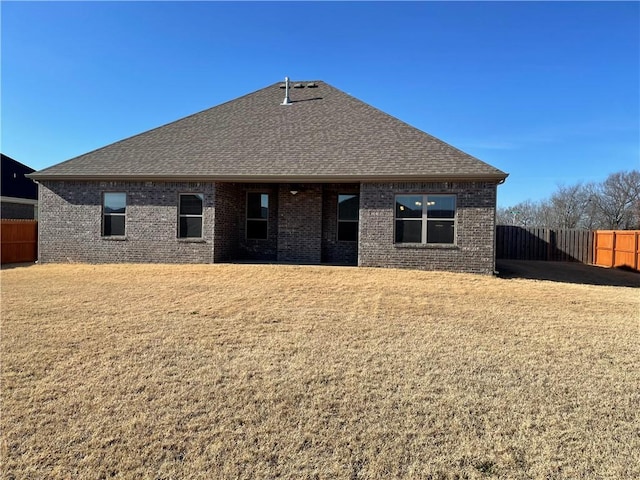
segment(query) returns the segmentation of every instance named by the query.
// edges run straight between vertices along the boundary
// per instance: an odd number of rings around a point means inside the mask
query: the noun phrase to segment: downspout
[[[40,213],[40,208],[42,204],[41,200],[41,196],[42,186],[39,181],[32,179],[32,180],[38,187],[38,197],[36,210],[37,216],[36,214],[37,230],[37,240],[36,244],[37,252],[35,264],[40,264],[41,246],[41,236],[42,226],[39,219]]]
[[[495,197],[493,217],[493,233],[492,231],[493,237],[493,275],[495,276],[500,275],[496,268],[497,264],[496,265],[497,234],[496,229],[497,231],[496,219],[497,221],[497,189],[499,185],[505,183],[506,178],[503,178],[496,183],[495,190]]]

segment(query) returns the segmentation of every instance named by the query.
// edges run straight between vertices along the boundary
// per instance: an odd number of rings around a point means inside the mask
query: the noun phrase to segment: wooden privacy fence
[[[592,263],[593,255],[593,231],[569,229],[557,230],[545,228],[527,228],[515,226],[498,225],[496,231],[496,259],[559,261],[576,261],[584,263]]]
[[[604,231],[600,230],[595,232],[594,259],[593,263],[600,266],[613,267],[627,267],[636,270],[640,270],[640,230],[630,230]]]
[[[1,264],[24,262],[32,262],[37,260],[37,221],[33,220],[10,220],[2,219],[0,225],[0,236]]]

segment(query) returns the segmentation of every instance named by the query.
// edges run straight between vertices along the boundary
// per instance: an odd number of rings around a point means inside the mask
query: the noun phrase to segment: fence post
[[[552,260],[551,255],[551,238],[550,229],[546,227],[545,232],[545,241],[547,246],[546,253],[546,260],[548,261]]]
[[[633,268],[634,270],[638,270],[638,248],[640,245],[638,245],[638,240],[640,237],[640,233],[636,232],[633,236]]]
[[[613,268],[615,265],[616,242],[616,231],[613,231],[612,242],[612,248],[611,261],[611,265],[609,265]]]

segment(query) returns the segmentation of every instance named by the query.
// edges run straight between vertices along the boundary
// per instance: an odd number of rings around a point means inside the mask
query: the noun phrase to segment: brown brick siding
[[[214,238],[214,262],[222,262],[235,260],[237,258],[239,245],[239,226],[240,220],[238,205],[241,205],[244,200],[244,192],[236,183],[217,183],[215,186],[215,208],[214,213],[215,217]]]
[[[124,182],[96,182],[44,181],[40,183],[39,262],[78,262],[101,263],[132,262],[173,263],[209,263],[213,261],[214,183]],[[178,193],[204,193],[203,238],[200,242],[177,238],[178,208]],[[126,234],[123,240],[101,236],[102,192],[127,192]]]
[[[358,242],[346,242],[337,240],[338,212],[338,194],[359,194],[359,184],[325,184],[323,190],[322,232],[322,261],[326,263],[348,265],[357,265],[358,249]]]
[[[239,241],[239,246],[237,259],[244,260],[269,261],[277,261],[278,223],[278,184],[241,184],[241,194],[238,200],[237,209],[239,220],[239,231],[238,235]],[[268,238],[264,240],[258,239],[250,239],[246,238],[246,219],[247,197],[247,192],[267,193],[269,197]]]
[[[35,209],[34,205],[14,203],[12,202],[2,202],[0,206],[0,218],[5,219],[29,219],[33,220],[35,217]]]
[[[441,270],[490,274],[494,272],[494,246],[495,230],[494,223],[496,199],[496,185],[492,183],[476,182],[462,182],[446,183],[362,183],[360,193],[360,236],[358,262],[360,266],[410,268],[429,270]],[[457,194],[456,217],[456,246],[411,246],[394,244],[394,221],[395,195],[404,193]]]
[[[278,261],[284,262],[307,263],[321,263],[322,234],[322,185],[314,184],[304,184],[297,187],[300,191],[295,195],[291,195],[291,186],[287,184],[282,184],[279,189],[278,198],[279,209],[278,214]]]
[[[150,262],[207,263],[242,259],[306,263],[339,263],[383,267],[394,267],[488,273],[494,270],[494,223],[496,184],[483,182],[453,183],[366,183],[361,185],[305,184],[297,195],[292,195],[288,184],[258,184],[163,182],[93,182],[47,181],[40,184],[39,258],[41,262]],[[455,193],[457,197],[457,244],[452,247],[394,245],[394,194],[413,193]],[[203,240],[196,241],[177,239],[177,223],[178,193],[204,193]],[[264,241],[247,240],[245,220],[247,190],[270,193],[269,239]],[[101,234],[102,212],[102,192],[127,192],[126,234],[124,239],[103,238]],[[355,192],[360,191],[359,243],[337,241],[337,194]]]

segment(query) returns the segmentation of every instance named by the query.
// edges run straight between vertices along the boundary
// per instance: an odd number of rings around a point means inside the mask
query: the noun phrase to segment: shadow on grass
[[[640,288],[640,273],[627,269],[607,268],[573,262],[533,261],[509,260],[497,260],[497,269],[499,278],[509,279],[518,278],[580,284],[629,287]]]
[[[21,262],[19,263],[12,263],[2,264],[0,267],[1,270],[5,270],[34,266],[37,264],[34,262]]]

